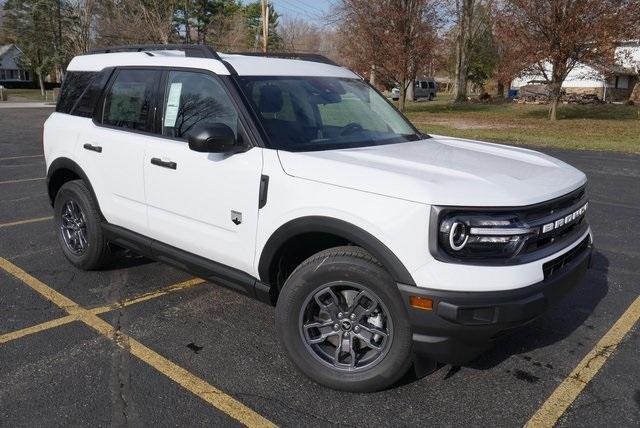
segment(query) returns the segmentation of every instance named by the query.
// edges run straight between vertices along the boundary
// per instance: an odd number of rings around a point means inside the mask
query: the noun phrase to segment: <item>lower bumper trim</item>
[[[580,254],[576,254],[571,261],[542,282],[520,289],[496,292],[451,292],[421,288],[399,284],[399,289],[406,307],[413,331],[414,351],[442,363],[461,364],[470,361],[489,347],[494,339],[530,322],[548,310],[549,306],[561,299],[579,284],[590,264],[592,249],[590,243]],[[430,311],[415,309],[409,305],[409,296],[420,296],[434,300],[434,310]]]

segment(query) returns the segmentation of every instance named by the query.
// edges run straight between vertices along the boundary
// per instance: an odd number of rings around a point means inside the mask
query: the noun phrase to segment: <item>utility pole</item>
[[[261,0],[262,27],[262,32],[263,52],[266,53],[267,51],[269,32],[269,9],[268,0]]]

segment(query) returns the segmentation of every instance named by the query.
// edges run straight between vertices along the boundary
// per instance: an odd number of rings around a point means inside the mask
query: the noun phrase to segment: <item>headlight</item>
[[[449,255],[456,258],[467,259],[505,258],[515,256],[520,250],[529,236],[537,233],[537,228],[530,228],[520,223],[514,214],[468,214],[464,213],[446,216],[439,224],[439,245]]]
[[[589,228],[585,219],[588,203],[583,187],[564,196],[537,204],[520,207],[495,207],[491,208],[432,206],[429,225],[429,251],[434,258],[440,261],[452,263],[501,265],[524,263],[543,258],[553,254],[573,242]]]

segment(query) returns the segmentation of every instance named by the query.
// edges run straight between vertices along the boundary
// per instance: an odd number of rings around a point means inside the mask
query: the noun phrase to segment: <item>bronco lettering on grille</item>
[[[588,206],[588,202],[581,207],[577,210],[572,213],[562,217],[558,219],[553,222],[546,224],[542,227],[542,234],[547,233],[573,222],[584,215],[586,211]]]

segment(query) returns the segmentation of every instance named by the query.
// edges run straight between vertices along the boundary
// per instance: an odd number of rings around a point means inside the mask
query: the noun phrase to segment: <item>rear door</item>
[[[92,168],[87,172],[97,194],[102,212],[110,223],[144,234],[148,234],[147,221],[147,213],[144,184],[144,159],[147,140],[152,134],[156,108],[156,98],[161,73],[159,70],[138,68],[124,68],[116,70],[99,102],[90,131],[83,135],[79,147],[83,157],[91,159]]]
[[[235,131],[237,138],[247,140],[235,103],[218,77],[206,72],[182,70],[166,71],[163,80],[164,96],[159,109],[159,136],[148,140],[144,166],[145,184],[149,221],[149,236],[162,242],[189,252],[244,271],[252,271],[255,252],[259,192],[262,166],[262,149],[255,147],[245,152],[231,155],[219,153],[201,153],[190,150],[187,139],[200,126],[219,123],[227,125]]]

